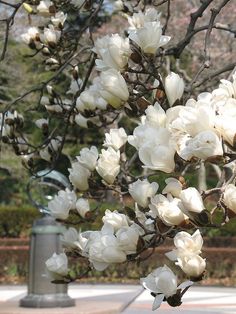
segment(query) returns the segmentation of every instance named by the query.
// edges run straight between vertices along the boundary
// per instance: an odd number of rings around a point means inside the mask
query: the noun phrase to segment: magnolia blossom
[[[89,176],[90,178],[91,173],[90,171],[78,162],[74,162],[73,164],[72,162],[72,168],[68,169],[70,173],[69,178],[70,182],[72,183],[74,187],[82,191],[84,191],[88,189],[89,188],[88,181]]]
[[[168,298],[176,294],[178,289],[183,289],[193,284],[191,283],[193,282],[189,281],[185,282],[177,286],[177,278],[170,268],[165,265],[162,267],[160,267],[155,270],[146,277],[145,278],[141,278],[141,282],[145,289],[149,290],[151,292],[156,294],[156,296],[151,310],[155,310],[160,307],[161,304],[165,297],[168,301]]]
[[[135,30],[144,26],[145,22],[158,22],[160,19],[161,13],[160,13],[154,8],[148,8],[145,12],[139,11],[138,13],[134,13],[132,16],[128,16],[128,21],[130,25],[129,30]]]
[[[73,249],[77,248],[76,242],[78,241],[78,233],[76,229],[71,227],[67,229],[63,232],[63,233],[60,239],[63,246],[64,246],[68,249]]]
[[[158,183],[154,182],[150,183],[149,182],[147,179],[141,180],[139,179],[133,183],[129,185],[129,192],[132,197],[138,204],[139,205],[145,208],[148,206],[149,202],[149,198],[153,197],[156,193],[159,187]]]
[[[119,151],[115,151],[112,147],[108,147],[108,149],[106,150],[102,149],[102,153],[99,156],[99,157],[96,169],[98,173],[107,183],[112,184],[120,171],[120,163],[119,165],[120,159],[120,153]]]
[[[77,156],[77,159],[80,164],[84,167],[91,171],[95,170],[97,163],[98,155],[98,151],[96,147],[94,146],[93,145],[90,149],[86,147],[87,148],[82,148],[80,152],[80,156]]]
[[[54,26],[59,27],[63,26],[65,22],[65,21],[67,18],[67,14],[63,14],[65,13],[61,11],[59,12],[57,12],[54,17],[53,15],[51,18],[51,22],[52,22]]]
[[[116,69],[118,71],[123,71],[127,65],[128,63],[129,58],[131,54],[131,51],[128,38],[124,39],[120,36],[118,34],[114,34],[111,36],[105,36],[104,38],[98,40],[100,41],[96,46],[96,41],[95,44],[95,50],[98,55],[100,59],[96,60],[97,69],[102,71],[107,70],[110,68]]]
[[[155,54],[159,48],[165,45],[169,42],[170,38],[169,36],[162,35],[162,27],[160,23],[161,22],[146,22],[142,28],[137,29],[130,32],[129,37],[129,38],[137,44],[141,49],[144,53],[153,54]]]
[[[105,212],[105,214],[102,219],[103,223],[106,224],[106,223],[112,225],[115,231],[116,231],[123,227],[127,227],[129,226],[128,217],[125,215],[117,212],[117,210],[113,211],[111,211],[107,209]]]
[[[201,195],[200,194],[195,187],[191,187],[181,191],[180,196],[180,198],[183,204],[184,208],[185,209],[183,209],[186,214],[189,212],[193,212],[198,213],[202,212],[204,210],[204,206]]]
[[[99,231],[91,232],[86,248],[87,249],[90,262],[92,263],[95,269],[101,271],[108,267],[111,263],[123,263],[126,259],[126,255],[124,251],[120,248],[118,240],[115,236],[113,227],[109,224],[104,224],[103,228]]]
[[[175,153],[175,149],[170,145],[163,144],[157,144],[153,143],[150,141],[142,146],[139,150],[139,157],[142,162],[145,165],[142,167],[155,170],[159,170],[168,173],[170,173],[174,171],[175,165],[174,157]]]
[[[139,238],[139,231],[134,224],[133,225],[120,228],[117,232],[116,235],[119,245],[119,246],[127,255],[136,253],[137,249],[137,245]]]
[[[205,259],[204,259],[198,255],[194,255],[189,254],[182,256],[181,256],[177,258],[177,262],[175,264],[179,266],[183,271],[184,273],[190,277],[196,278],[200,277],[203,273],[206,267],[206,264]]]
[[[62,253],[58,254],[54,253],[45,263],[48,270],[53,278],[58,279],[58,277],[64,276],[67,275],[68,271],[69,271],[68,266],[68,261],[67,257],[65,253]]]
[[[151,104],[145,111],[146,117],[145,124],[155,128],[156,127],[165,127],[166,123],[166,114],[158,102],[156,102],[153,107]]]
[[[154,147],[155,143],[160,144],[164,144],[168,143],[170,138],[170,134],[165,128],[161,128],[151,127],[147,124],[145,123],[140,125],[134,129],[133,134],[133,135],[128,136],[128,141],[130,145],[134,146],[137,150],[139,149],[146,144],[150,142],[151,142]]]
[[[83,128],[88,128],[88,119],[84,117],[84,116],[79,113],[80,114],[78,114],[75,116],[75,120],[76,124]]]
[[[199,230],[196,230],[194,234],[192,235],[184,231],[178,232],[174,238],[174,245],[177,248],[165,254],[171,261],[177,260],[178,257],[183,256],[190,254],[193,255],[197,255],[201,253],[202,246],[203,244],[203,240]]]
[[[186,106],[178,106],[179,109],[178,116],[172,123],[172,128],[175,128],[185,132],[192,137],[197,136],[200,132],[207,131],[213,131],[214,129],[215,119],[216,115],[214,110],[204,102],[205,103],[201,104],[202,100],[197,102],[196,102],[191,99],[187,101]]]
[[[123,127],[118,129],[111,129],[109,133],[105,133],[105,140],[103,146],[107,147],[111,147],[115,149],[116,151],[120,149],[127,141],[128,137]]]
[[[85,90],[87,91],[83,91],[80,95],[81,96],[77,98],[76,103],[76,109],[81,112],[84,112],[85,110],[94,111],[96,108],[96,104],[94,96],[91,92],[90,90]]]
[[[49,127],[48,126],[48,119],[47,119],[41,118],[43,119],[39,119],[35,121],[35,125],[39,128],[41,129]]]
[[[228,97],[236,98],[236,75],[234,72],[233,77],[233,82],[223,79],[220,81],[221,83],[219,86],[220,89],[225,91]]]
[[[42,34],[40,34],[40,39],[43,43],[51,45],[56,45],[59,40],[61,36],[61,31],[57,30],[51,23],[48,27],[47,29],[45,26],[44,31],[44,33]]]
[[[162,192],[163,194],[167,194],[169,193],[175,197],[179,197],[180,193],[182,190],[182,183],[178,180],[175,178],[167,178],[165,181],[166,185]]]
[[[173,72],[171,72],[165,79],[165,84],[164,82],[165,88],[165,92],[169,102],[170,106],[171,106],[177,101],[175,100],[180,100],[183,94],[184,90],[184,82],[182,78],[177,74]]]
[[[60,239],[62,244],[66,249],[67,251],[74,250],[78,251],[79,250],[81,255],[87,257],[87,254],[85,250],[86,246],[87,245],[89,236],[91,232],[90,231],[86,232],[78,233],[76,229],[71,227],[70,228],[64,231]]]
[[[101,86],[99,77],[95,77],[92,84],[87,90],[83,91],[77,99],[76,102],[76,109],[81,112],[83,112],[86,110],[92,111],[96,110],[96,108],[101,110],[105,110],[107,106],[107,102],[100,94]]]
[[[124,5],[122,0],[117,0],[115,1],[113,6],[115,11],[120,11],[124,9]]]
[[[210,131],[203,131],[198,134],[193,138],[186,141],[185,146],[179,153],[182,158],[186,160],[190,160],[193,156],[204,160],[212,156],[222,156],[223,152],[222,143],[220,139],[214,132]]]
[[[109,69],[111,70],[103,71],[101,74],[100,78],[101,88],[100,93],[103,98],[114,108],[118,108],[127,101],[129,97],[129,93],[127,85],[124,79],[120,73],[114,69]]]
[[[232,146],[234,147],[236,142],[236,130],[235,117],[224,114],[225,115],[220,115],[216,117],[215,125],[216,129],[221,135],[224,140]]]
[[[228,184],[225,189],[223,196],[223,200],[225,204],[229,209],[235,213],[236,213],[236,189],[235,185],[231,184]]]
[[[169,195],[168,194],[168,198],[160,194],[151,198],[151,203],[149,206],[150,210],[151,209],[150,213],[154,218],[158,216],[162,221],[165,224],[169,226],[178,225],[182,223],[186,218],[181,209],[181,201],[177,198],[173,198]]]
[[[88,200],[83,198],[79,198],[76,203],[76,208],[78,212],[81,216],[81,217],[85,218],[87,213],[90,211],[90,208]]]
[[[48,209],[50,210],[50,214],[54,217],[59,219],[63,219],[63,220],[68,218],[69,212],[71,209],[75,208],[76,196],[75,192],[68,189],[64,190],[60,190],[56,196],[48,203]]]
[[[45,16],[49,16],[50,14],[50,7],[53,6],[53,2],[52,2],[48,0],[41,1],[43,0],[41,0],[38,6],[37,7],[37,11],[40,15]]]
[[[29,45],[32,42],[38,38],[40,32],[38,28],[36,27],[31,27],[26,31],[28,32],[23,34],[22,33],[21,38],[25,44]]]

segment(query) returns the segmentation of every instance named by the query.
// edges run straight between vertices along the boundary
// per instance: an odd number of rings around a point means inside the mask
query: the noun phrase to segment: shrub
[[[23,207],[4,206],[0,206],[0,237],[18,237],[25,236],[29,235],[30,229],[34,220],[40,217],[40,213],[36,209],[27,206]]]

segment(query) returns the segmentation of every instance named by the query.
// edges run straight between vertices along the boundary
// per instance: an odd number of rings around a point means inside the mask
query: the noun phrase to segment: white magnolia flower
[[[118,71],[123,71],[127,65],[128,63],[129,58],[131,54],[131,51],[128,38],[124,39],[120,36],[118,34],[114,34],[110,36],[105,36],[105,39],[106,43],[101,48],[101,41],[102,39],[99,40],[99,44],[97,46],[95,41],[95,50],[98,55],[100,59],[96,60],[97,69],[102,71],[107,70],[111,68],[115,69]]]
[[[236,130],[235,117],[224,114],[225,115],[220,115],[216,117],[216,121],[215,125],[216,129],[220,134],[224,140],[224,141],[228,142],[231,146],[235,146],[236,140]]]
[[[42,96],[40,100],[40,104],[44,106],[50,105],[50,101],[48,97],[46,96]]]
[[[51,23],[48,27],[47,29],[45,26],[43,34],[40,34],[40,39],[44,44],[55,45],[59,40],[61,36],[61,31],[57,30]]]
[[[96,169],[98,173],[107,183],[112,184],[115,180],[116,177],[120,171],[120,163],[119,165],[120,159],[120,153],[119,151],[115,151],[112,147],[108,147],[108,149],[106,150],[102,149],[102,153],[99,156],[99,157]]]
[[[177,248],[167,253],[166,254],[166,255],[169,259],[173,261],[177,260],[180,256],[184,256],[189,254],[193,255],[197,255],[201,253],[201,251],[203,243],[203,239],[201,235],[199,230],[196,230],[194,234],[192,235],[184,231],[178,232],[174,238],[174,245]]]
[[[193,156],[201,159],[205,160],[210,157],[215,156],[222,156],[223,152],[222,143],[219,137],[214,132],[209,130],[210,131],[205,131],[201,132],[194,137],[186,141],[185,146],[182,150],[179,151],[179,155],[184,159],[186,160],[190,160]]]
[[[120,228],[117,232],[116,235],[119,245],[119,246],[127,255],[136,253],[137,249],[137,245],[139,238],[139,231],[137,227],[134,225],[130,225],[132,226],[128,226]]]
[[[76,157],[79,163],[86,168],[91,171],[95,170],[97,163],[98,155],[98,151],[96,147],[94,146],[93,145],[90,149],[86,147],[87,148],[82,148],[80,152],[80,156],[78,156]]]
[[[153,107],[151,104],[145,111],[146,115],[145,125],[146,124],[147,124],[154,128],[159,127],[165,127],[166,123],[166,114],[165,112],[160,105],[156,102]]]
[[[228,184],[225,189],[223,197],[223,200],[225,204],[229,209],[235,213],[236,213],[236,189],[235,185],[231,184]]]
[[[76,109],[81,112],[84,112],[85,110],[94,111],[96,108],[96,103],[95,96],[97,96],[93,94],[90,89],[87,90],[82,92],[78,98],[77,97],[76,104]]]
[[[167,178],[165,181],[166,185],[167,184],[165,188],[164,188],[162,192],[163,194],[167,194],[169,193],[175,197],[179,197],[180,193],[182,190],[182,183],[178,180],[175,178]]]
[[[67,274],[69,270],[68,267],[68,261],[67,257],[65,253],[62,253],[58,254],[54,253],[45,263],[47,268],[50,273],[50,275],[56,279],[57,275],[62,276],[68,275]]]
[[[39,119],[35,121],[35,125],[39,128],[41,129],[45,127],[48,127],[48,119],[47,119],[41,118],[43,119]]]
[[[81,217],[85,218],[88,211],[89,213],[90,209],[90,206],[88,200],[83,198],[79,198],[76,203],[76,208],[78,212],[81,216]]]
[[[26,31],[28,32],[23,34],[22,33],[21,38],[25,44],[29,45],[32,42],[38,38],[40,32],[38,28],[36,27],[31,27]]]
[[[154,146],[155,143],[160,144],[165,144],[169,142],[170,137],[170,133],[164,128],[158,128],[149,126],[149,124],[142,124],[140,125],[134,129],[133,134],[133,135],[128,136],[128,141],[130,145],[134,146],[137,150],[149,142],[152,142]]]
[[[116,151],[120,149],[127,141],[128,137],[123,127],[118,129],[111,129],[109,133],[105,133],[105,141],[103,145],[103,146],[107,147],[111,147],[115,149]]]
[[[236,75],[234,72],[233,78],[233,82],[231,82],[227,80],[223,79],[221,80],[221,84],[219,86],[220,89],[224,90],[227,94],[228,97],[236,98]]]
[[[205,259],[204,259],[198,255],[186,254],[188,255],[184,255],[177,258],[177,262],[175,264],[179,266],[185,274],[189,276],[189,277],[193,277],[197,278],[201,276],[203,273],[206,267],[206,264]]]
[[[151,209],[150,213],[154,218],[159,217],[162,221],[165,224],[169,226],[178,225],[182,223],[186,218],[186,217],[181,210],[181,201],[177,198],[175,198],[169,197],[169,199],[164,196],[160,194],[155,196],[151,198],[151,203],[149,206],[150,210]]]
[[[204,210],[204,206],[202,198],[200,194],[195,187],[191,187],[181,191],[180,196],[179,196],[183,204],[184,208],[184,212],[187,214],[188,212],[192,212],[199,213],[203,211]]]
[[[139,179],[133,183],[129,185],[129,192],[132,197],[138,204],[139,205],[145,208],[148,206],[149,202],[149,198],[153,197],[156,193],[159,187],[159,186],[156,182],[148,183],[150,182],[146,179],[142,180]]]
[[[40,15],[45,16],[50,16],[50,7],[53,6],[53,2],[46,0],[43,1],[41,0],[38,6],[37,7],[37,11]]]
[[[141,49],[144,53],[151,54],[155,54],[159,48],[165,45],[169,42],[170,38],[169,36],[162,35],[162,27],[160,23],[161,22],[146,22],[142,28],[137,29],[130,32],[129,37],[129,38],[137,44]]]
[[[62,26],[64,25],[65,21],[67,18],[67,14],[64,14],[64,12],[60,11],[56,13],[54,17],[53,15],[51,18],[51,23],[52,21],[53,25],[57,27]]]
[[[122,0],[116,0],[113,5],[114,10],[116,11],[120,11],[124,9],[124,5]]]
[[[118,108],[127,101],[129,97],[129,93],[127,85],[124,79],[120,73],[114,69],[109,69],[111,70],[103,71],[101,74],[100,78],[101,88],[100,93],[103,98],[114,108]]]
[[[102,271],[110,265],[108,264],[119,263],[123,263],[126,259],[126,255],[124,251],[120,248],[118,240],[115,236],[113,227],[109,224],[104,224],[104,225],[101,231],[90,232],[90,236],[87,245],[87,249],[90,262],[91,262],[96,270]]]
[[[191,99],[187,101],[186,106],[181,106],[177,108],[181,108],[180,109],[178,113],[178,118],[174,121],[172,121],[172,128],[174,128],[182,130],[187,133],[193,137],[194,137],[200,133],[200,132],[214,130],[215,119],[216,115],[214,109],[206,105],[204,102],[204,105],[199,105],[200,101],[199,101],[193,106],[191,106],[192,101]]]
[[[175,102],[176,100],[180,100],[183,94],[184,90],[184,85],[185,87],[184,81],[179,75],[173,72],[171,72],[165,79],[165,84],[164,82],[165,88],[165,92],[169,102],[170,106],[172,106]]]
[[[135,13],[131,16],[128,16],[128,21],[130,25],[129,30],[135,30],[144,26],[145,22],[156,22],[160,21],[160,19],[161,13],[160,13],[154,8],[148,8],[144,13],[141,11],[137,12],[139,13]]]
[[[69,178],[70,182],[72,183],[74,187],[82,191],[86,191],[89,187],[88,182],[88,178],[90,177],[91,173],[90,171],[78,162],[74,162],[73,164],[72,162],[72,168],[68,169],[70,173]]]
[[[79,115],[78,113],[75,117],[75,120],[76,124],[83,128],[88,128],[88,124],[86,123],[88,123],[88,119],[84,117],[84,116],[79,113]]]
[[[193,284],[191,283],[193,282],[189,281],[185,282],[178,286],[177,285],[177,278],[170,268],[165,265],[162,267],[160,267],[155,270],[146,277],[145,278],[141,278],[141,282],[145,289],[149,290],[149,291],[157,294],[154,301],[152,308],[152,310],[155,310],[160,307],[161,304],[164,299],[164,298],[168,298],[176,294],[178,289],[183,289]]]
[[[159,170],[168,173],[170,173],[174,171],[175,165],[174,157],[175,153],[175,149],[170,145],[168,145],[168,141],[166,144],[160,144],[154,145],[156,144],[150,141],[142,146],[139,150],[139,158],[144,165],[143,167],[146,168],[155,170]]]
[[[48,209],[50,210],[50,214],[54,217],[60,219],[67,219],[69,214],[70,210],[75,208],[76,196],[75,192],[68,189],[64,190],[60,190],[56,196],[48,203]]]
[[[72,227],[69,228],[65,230],[60,238],[62,245],[68,249],[73,249],[77,248],[76,242],[78,241],[78,233],[76,229]]]
[[[129,226],[129,223],[128,218],[125,214],[119,213],[118,214],[117,210],[113,211],[110,211],[108,208],[105,212],[105,214],[102,219],[102,220],[104,224],[106,223],[112,225],[114,229],[114,231],[116,231],[121,228]]]

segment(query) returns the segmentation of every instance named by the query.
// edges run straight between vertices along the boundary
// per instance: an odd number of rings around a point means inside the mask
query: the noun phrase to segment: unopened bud
[[[76,79],[76,82],[79,78],[78,73],[78,66],[74,67],[72,74],[72,75],[75,81]]]
[[[23,3],[23,6],[25,10],[26,10],[28,14],[32,14],[34,10],[33,9],[29,4],[25,3]]]

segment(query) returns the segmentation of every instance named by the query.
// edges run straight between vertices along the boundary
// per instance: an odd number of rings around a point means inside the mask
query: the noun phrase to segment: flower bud
[[[175,102],[176,100],[180,100],[183,94],[184,90],[184,82],[182,78],[177,74],[173,72],[171,72],[165,79],[165,92],[169,102],[170,106],[172,106]]]

